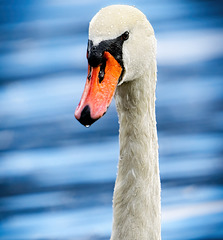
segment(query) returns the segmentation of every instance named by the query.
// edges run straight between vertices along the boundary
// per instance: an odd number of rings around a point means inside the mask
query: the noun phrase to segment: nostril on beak
[[[92,119],[91,116],[90,111],[91,113],[89,105],[86,105],[82,111],[81,114],[80,119],[78,119],[79,122],[86,127],[88,127],[98,119]]]

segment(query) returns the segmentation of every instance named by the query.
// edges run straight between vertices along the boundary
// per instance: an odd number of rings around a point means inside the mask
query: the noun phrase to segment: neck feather
[[[113,204],[114,211],[113,228],[111,240],[133,240],[137,239],[144,240],[161,240],[160,231],[160,183],[158,157],[158,149],[155,110],[156,65],[154,61],[154,67],[143,77],[123,84],[117,88],[115,97],[117,109],[119,117],[120,129],[120,133],[119,137],[120,143],[120,156],[118,168],[118,172],[114,191]]]

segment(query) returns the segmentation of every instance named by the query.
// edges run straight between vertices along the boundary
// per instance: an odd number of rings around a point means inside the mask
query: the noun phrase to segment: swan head
[[[126,82],[138,80],[147,73],[150,66],[156,55],[156,41],[152,27],[144,14],[135,7],[126,5],[113,5],[101,9],[92,19],[89,26],[89,36],[87,52],[88,66],[88,75],[83,94],[80,102],[75,112],[75,116],[78,121],[85,126],[89,126],[105,114],[110,104],[115,92],[116,88]]]

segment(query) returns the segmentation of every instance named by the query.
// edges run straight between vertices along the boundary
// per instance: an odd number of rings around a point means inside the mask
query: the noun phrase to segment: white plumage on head
[[[129,40],[124,43],[123,48],[123,58],[124,66],[126,70],[121,83],[126,81],[130,81],[136,79],[146,71],[148,71],[148,67],[150,66],[150,61],[153,61],[156,54],[156,41],[153,28],[149,22],[144,14],[136,8],[132,6],[124,5],[113,5],[101,9],[93,18],[90,23],[89,30],[89,39],[92,40],[94,45],[98,45],[102,41],[106,40],[115,39],[126,31],[130,32],[129,33]]]

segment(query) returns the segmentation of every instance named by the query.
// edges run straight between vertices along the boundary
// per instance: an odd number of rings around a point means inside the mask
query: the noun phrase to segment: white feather
[[[89,32],[89,37],[95,45],[104,40],[113,39],[119,36],[126,31],[129,31],[129,39],[123,43],[123,59],[125,71],[122,82],[117,86],[115,97],[120,125],[120,157],[113,201],[114,214],[111,240],[161,240],[160,225],[161,212],[160,201],[160,183],[158,157],[158,149],[155,110],[156,66],[156,41],[153,29],[149,22],[144,14],[134,7],[123,5],[115,5],[104,8],[97,13],[90,23]]]

